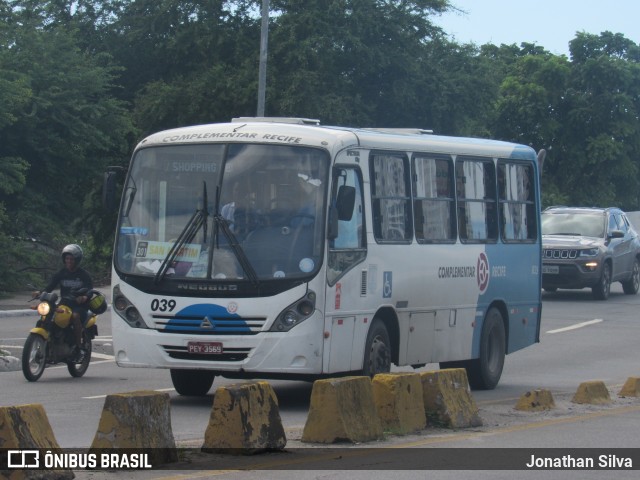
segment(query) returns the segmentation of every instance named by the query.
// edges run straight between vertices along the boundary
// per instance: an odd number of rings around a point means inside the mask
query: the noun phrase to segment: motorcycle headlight
[[[39,315],[44,316],[48,315],[50,311],[50,307],[49,303],[45,302],[40,302],[37,307],[37,311]]]

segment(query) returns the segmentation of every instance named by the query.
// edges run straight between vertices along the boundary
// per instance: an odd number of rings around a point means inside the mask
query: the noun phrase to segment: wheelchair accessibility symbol
[[[391,298],[392,296],[392,272],[388,271],[387,271],[383,273],[383,298]]]

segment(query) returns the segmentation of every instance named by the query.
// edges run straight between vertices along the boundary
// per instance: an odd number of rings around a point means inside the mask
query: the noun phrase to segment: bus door
[[[363,299],[361,295],[362,277],[360,270],[353,268],[365,261],[367,250],[364,223],[364,211],[362,179],[359,169],[354,167],[335,167],[333,174],[333,182],[330,206],[328,239],[326,312],[325,331],[329,332],[328,345],[325,344],[324,367],[325,373],[341,372],[361,369],[362,360],[359,345],[354,343],[354,339],[360,338],[368,325],[364,323],[363,315],[357,315],[363,308]]]

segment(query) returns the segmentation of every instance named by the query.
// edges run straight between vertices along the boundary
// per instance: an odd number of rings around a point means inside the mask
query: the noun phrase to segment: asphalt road
[[[233,468],[219,469],[208,457],[194,456],[189,470],[141,472],[76,472],[76,478],[203,478],[222,477],[231,479],[320,478],[456,478],[639,478],[636,470],[471,470],[409,470],[424,449],[487,448],[494,454],[508,448],[521,448],[535,452],[537,448],[576,449],[588,448],[597,453],[614,448],[640,448],[640,398],[619,398],[617,394],[627,378],[640,376],[640,320],[637,315],[640,296],[626,296],[617,283],[608,302],[593,301],[588,290],[544,294],[542,338],[541,343],[508,356],[500,385],[491,392],[472,392],[483,420],[483,427],[455,431],[428,429],[416,435],[389,437],[373,446],[405,450],[414,455],[396,468],[386,469],[379,455],[350,451],[364,446],[347,446],[337,455],[356,464],[331,466],[330,458],[320,461],[297,459],[303,467],[292,467],[295,455],[277,459],[279,471],[263,470],[264,466],[251,471],[239,471]],[[166,370],[118,369],[111,356],[109,313],[101,320],[91,365],[85,378],[72,379],[64,367],[47,369],[39,382],[27,383],[20,371],[0,373],[0,405],[43,404],[58,442],[64,447],[88,447],[93,440],[106,394],[147,389],[169,392],[171,400],[172,431],[180,447],[201,447],[216,386],[236,381],[217,379],[209,395],[202,398],[187,398],[176,395]],[[300,382],[272,382],[278,398],[289,449],[305,446],[299,441],[308,410],[311,385]],[[34,317],[1,315],[0,320],[0,347],[18,356]],[[570,402],[580,382],[602,380],[608,388],[613,402],[606,406],[578,405]],[[540,413],[515,411],[513,407],[521,395],[528,391],[544,388],[552,392],[556,405],[554,409]],[[267,464],[273,457],[259,457],[252,462]]]

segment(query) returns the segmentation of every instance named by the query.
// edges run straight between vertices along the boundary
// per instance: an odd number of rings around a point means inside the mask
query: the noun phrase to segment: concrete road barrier
[[[610,395],[603,381],[588,381],[580,384],[572,400],[573,403],[582,404],[593,404],[598,405],[611,403]]]
[[[18,448],[52,448],[56,449],[60,448],[55,438],[45,411],[41,404],[30,404],[26,405],[0,407],[0,447],[13,449]]]
[[[111,394],[106,397],[98,428],[91,446],[91,450],[112,449],[144,449],[152,465],[177,462],[177,453],[171,425],[170,406],[168,393],[149,391],[137,391],[127,393]]]
[[[618,394],[619,397],[640,397],[640,377],[629,377]]]
[[[216,452],[236,454],[251,454],[265,451],[282,450],[286,445],[286,437],[281,420],[277,398],[270,384],[262,381],[242,384],[230,385],[219,387],[216,391],[208,425],[206,429],[202,451],[207,452]]]
[[[435,425],[451,428],[464,428],[481,426],[482,422],[477,405],[471,393],[465,368],[455,368],[436,371],[422,372],[420,376],[423,394],[423,401],[428,422]]]
[[[44,449],[55,453],[61,449],[55,437],[44,408],[41,404],[30,404],[26,405],[0,407],[0,449]],[[75,474],[70,470],[55,470],[49,471],[24,469],[26,470],[0,471],[0,478],[6,478],[10,480],[18,480],[35,478],[42,479],[73,479]],[[43,459],[39,457],[39,462],[44,466]]]
[[[374,403],[371,378],[362,376],[319,380],[313,383],[309,412],[302,436],[302,441],[328,444],[339,442],[366,442],[383,438],[382,425]]]
[[[520,397],[514,408],[517,410],[528,411],[541,411],[555,409],[555,402],[551,392],[546,389],[537,389],[532,391],[527,392]]]
[[[400,435],[409,433],[424,429],[427,423],[423,399],[422,387],[418,373],[390,373],[375,375],[372,381],[373,396],[375,405],[384,431]]]

